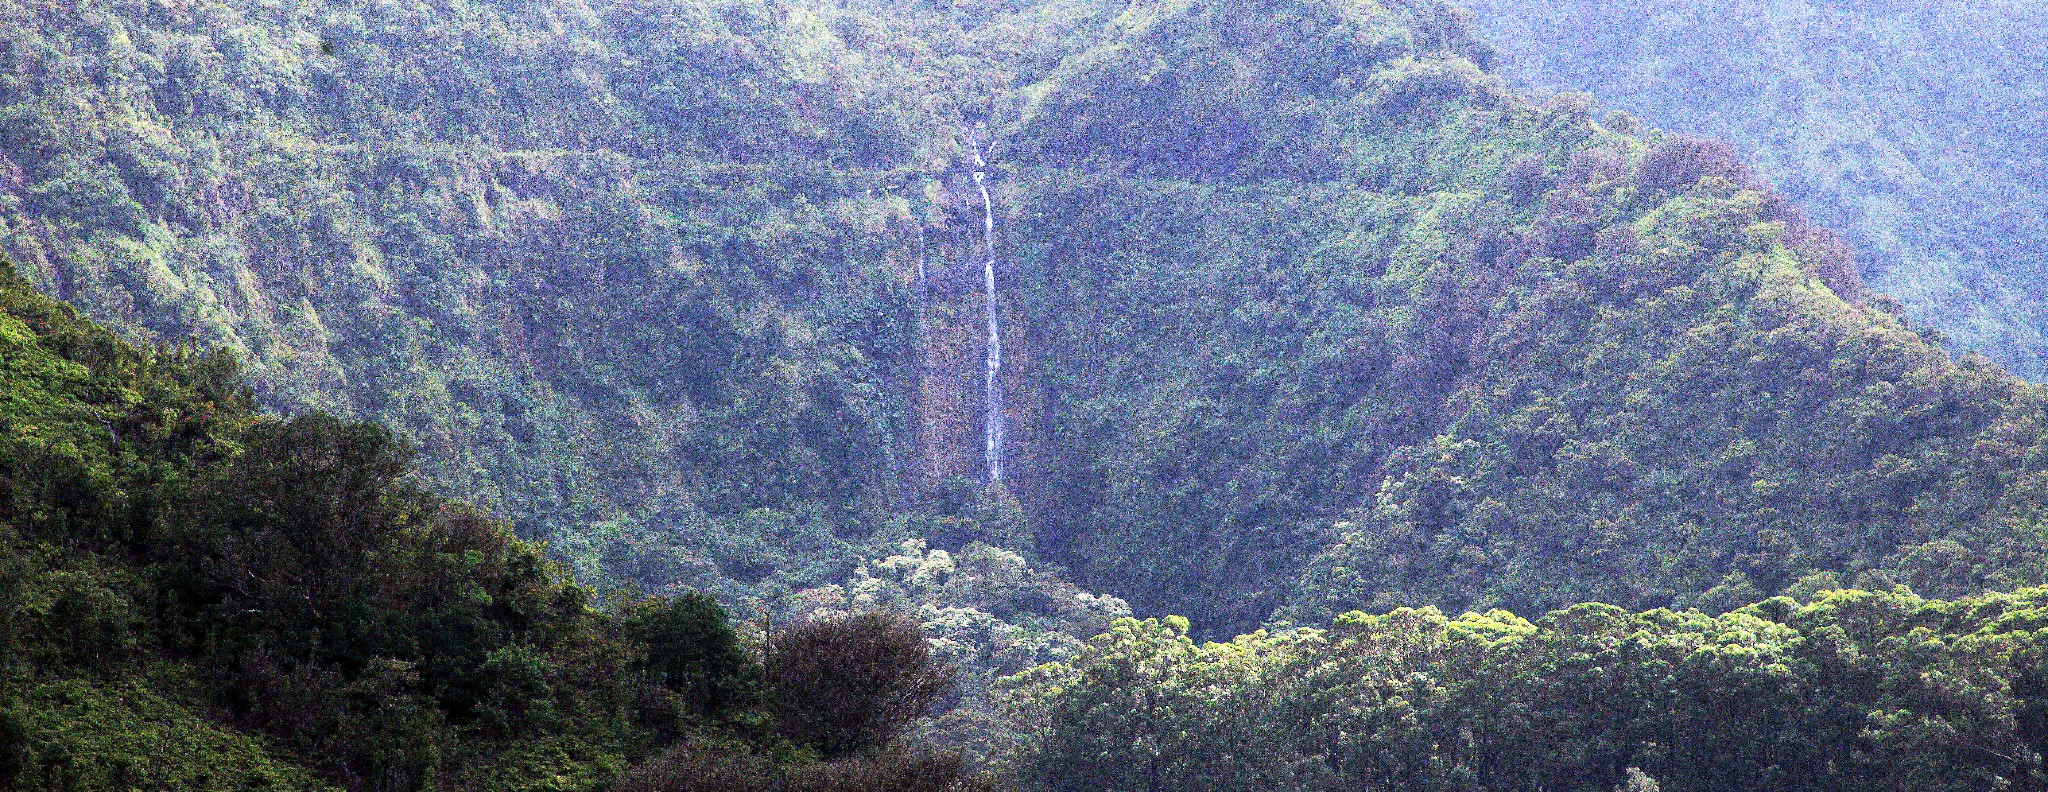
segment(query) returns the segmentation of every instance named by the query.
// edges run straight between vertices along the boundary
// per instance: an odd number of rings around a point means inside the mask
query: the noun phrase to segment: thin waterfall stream
[[[1004,430],[1003,402],[999,382],[1001,362],[1000,324],[995,269],[996,259],[992,204],[986,183],[986,163],[978,148],[974,152],[975,166],[973,177],[984,205],[984,241],[986,252],[984,263],[985,300],[988,328],[985,371],[985,460],[989,486],[1001,485],[1003,470]]]

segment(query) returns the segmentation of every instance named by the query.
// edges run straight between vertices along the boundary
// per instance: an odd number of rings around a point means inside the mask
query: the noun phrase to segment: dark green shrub
[[[27,739],[21,719],[14,711],[11,697],[0,698],[0,788],[12,789],[23,767],[27,752]]]
[[[773,638],[766,660],[766,672],[779,728],[790,740],[815,747],[828,759],[883,747],[929,710],[951,685],[953,669],[934,660],[922,629],[911,619],[893,614],[867,613],[818,620],[791,627]]]
[[[620,617],[628,637],[645,648],[643,667],[648,682],[681,697],[691,715],[719,720],[750,703],[757,673],[753,663],[730,624],[725,610],[710,596],[693,592],[677,597],[650,598],[626,605]]]
[[[776,788],[775,768],[769,761],[748,751],[742,746],[691,741],[675,746],[660,756],[641,765],[619,779],[612,787],[612,792],[764,792]]]
[[[876,756],[853,758],[798,767],[787,773],[781,792],[962,792],[994,788],[990,783],[968,776],[958,754],[926,751],[893,751]]]
[[[1545,164],[1541,159],[1533,156],[1524,156],[1516,160],[1509,168],[1506,175],[1506,184],[1511,202],[1518,207],[1534,204],[1549,188],[1552,182]]]
[[[737,744],[696,741],[681,744],[621,777],[610,792],[977,792],[997,789],[991,782],[969,775],[957,753],[922,750],[893,750],[867,756],[779,766]]]
[[[1725,142],[1675,134],[1654,145],[1645,155],[1639,170],[1639,182],[1645,193],[1669,195],[1685,191],[1706,177],[1722,177],[1743,186],[1756,186],[1757,180]]]

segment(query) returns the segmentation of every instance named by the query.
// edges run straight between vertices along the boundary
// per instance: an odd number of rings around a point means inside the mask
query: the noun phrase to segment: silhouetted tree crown
[[[767,678],[774,697],[774,710],[780,732],[797,743],[813,746],[830,759],[885,747],[917,718],[927,713],[949,688],[954,670],[933,658],[924,633],[916,622],[897,614],[863,613],[836,618],[819,619],[790,627],[773,638],[766,657]]]

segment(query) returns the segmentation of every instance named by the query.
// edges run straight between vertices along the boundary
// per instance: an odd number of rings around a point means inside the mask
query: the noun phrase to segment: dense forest
[[[1282,628],[1198,646],[1185,619],[1121,619],[1060,662],[1040,664],[993,683],[1006,742],[977,777],[960,756],[905,737],[906,727],[960,689],[919,626],[874,601],[862,612],[749,633],[708,597],[595,596],[497,523],[408,483],[407,449],[383,429],[314,413],[288,420],[259,415],[231,357],[180,347],[135,348],[11,277],[0,282],[5,435],[0,465],[0,600],[9,614],[0,642],[0,784],[20,789],[219,789],[792,790],[1149,789],[2040,789],[2048,737],[2048,588],[1934,602],[1900,587],[1880,593],[1807,587],[1722,615],[1578,605],[1531,622],[1501,610],[1449,619],[1434,608],[1341,614],[1326,628]],[[952,577],[938,552],[891,559],[910,583],[855,586],[870,599]]]
[[[1919,326],[1955,316],[1865,284],[1857,252],[1877,249],[1881,288],[1947,247],[1886,247],[1811,189],[1781,193],[1724,142],[1649,127],[1577,93],[1523,95],[1468,13],[1439,0],[1165,0],[976,4],[738,0],[99,1],[0,6],[0,245],[15,262],[0,289],[1,778],[26,789],[1029,790],[1305,789],[1672,790],[2048,789],[2048,533],[2048,392]]]
[[[1017,680],[1024,720],[1039,737],[1030,747],[1027,781],[1051,789],[1206,790],[1681,790],[1712,791],[2042,789],[2048,662],[2042,635],[2048,590],[2031,590],[1942,602],[1896,592],[1837,591],[1771,599],[1722,616],[1663,610],[1632,614],[1607,605],[1578,605],[1531,622],[1501,610],[1450,618],[1433,608],[1341,615],[1325,629],[1291,629],[1198,646],[1187,637],[1185,620],[1123,620],[1074,663],[1044,666]]]
[[[2047,122],[2048,8],[2024,0],[1962,3],[1931,0],[1876,2],[1688,0],[1467,0],[1477,25],[1504,54],[1504,72],[1548,91],[1588,91],[1661,127],[1730,140],[1753,165],[1824,222],[1847,233],[1869,282],[1902,301],[1910,315],[1942,331],[1957,349],[1978,349],[2031,380],[2048,378],[2048,225],[2044,225],[2042,160],[2048,148],[2038,130]]]
[[[1335,25],[1339,7],[1214,4],[1125,13],[1117,36],[1071,59],[1036,89],[1016,124],[1018,277],[1031,318],[1034,377],[1054,453],[1039,532],[1081,578],[1151,613],[1187,613],[1208,638],[1251,628],[1270,616],[1322,620],[1357,606],[1545,610],[1592,599],[1630,607],[1731,607],[1772,595],[1810,576],[1946,596],[2039,579],[2038,518],[2043,432],[2041,393],[1978,357],[1953,359],[1910,329],[1887,301],[1861,286],[1845,249],[1714,142],[1603,125],[1575,95],[1535,107],[1482,68],[1492,56],[1446,13],[1403,24],[1389,12]],[[1156,131],[1148,123],[1165,112],[1186,115]],[[1335,31],[1333,40],[1280,31]]]
[[[385,429],[313,413],[286,420],[258,414],[233,358],[183,347],[135,348],[8,275],[0,283],[0,344],[4,344],[4,455],[0,455],[0,600],[8,615],[0,639],[0,786],[10,789],[306,790],[525,789],[661,788],[660,779],[723,766],[742,788],[947,790],[967,787],[959,755],[911,748],[896,739],[949,690],[953,669],[935,658],[921,628],[902,616],[873,613],[813,620],[765,634],[744,635],[706,595],[600,597],[568,580],[560,566],[473,508],[429,494],[410,481],[409,450]]]

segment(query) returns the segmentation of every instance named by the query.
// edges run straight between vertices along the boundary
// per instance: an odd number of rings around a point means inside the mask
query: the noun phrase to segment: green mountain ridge
[[[1316,621],[1357,606],[1549,609],[1591,599],[1638,607],[1749,602],[1815,574],[1905,582],[1945,596],[2038,580],[2042,394],[1980,358],[1951,359],[1861,287],[1840,244],[1753,177],[1723,146],[1685,137],[1607,129],[1573,96],[1535,107],[1483,70],[1455,15],[1336,5],[1185,4],[1127,10],[1122,36],[1078,57],[1041,88],[1014,141],[1031,190],[1012,226],[1026,240],[1019,278],[1046,334],[1037,357],[1063,460],[1053,521],[1074,531],[1080,579],[1130,599],[1140,611],[1236,616],[1239,630],[1266,617],[1266,607]],[[1167,129],[1246,130],[1246,143],[1199,149],[1127,134],[1166,106],[1188,114]],[[1290,25],[1348,33],[1293,49],[1246,46]]]
[[[841,581],[909,535],[1031,550],[1147,613],[1188,612],[1216,636],[1265,621],[1400,604],[1547,609],[1589,598],[1642,607],[1696,604],[1711,591],[1770,594],[1811,574],[1904,581],[1944,596],[2034,580],[2039,395],[1984,363],[1942,356],[1857,283],[1843,251],[1717,145],[1600,123],[1572,96],[1535,107],[1508,90],[1462,13],[1440,3],[1204,3],[954,9],[662,3],[587,8],[463,3],[437,10],[373,2],[279,9],[214,2],[177,6],[107,3],[60,22],[22,7],[11,16],[9,246],[42,285],[131,330],[193,337],[243,354],[266,404],[384,418],[421,444],[431,481],[506,515],[594,581],[713,590],[737,606]],[[978,216],[963,140],[985,121],[997,210],[1007,408],[1019,524],[971,483],[980,476]]]
[[[1503,53],[1503,72],[1545,90],[1590,90],[1608,105],[1626,108],[1656,126],[1732,141],[1749,161],[1822,222],[1845,232],[1857,249],[1859,264],[1875,287],[1899,298],[1916,321],[1940,330],[1955,348],[1979,350],[2037,382],[2044,373],[2042,262],[2048,255],[2039,202],[2044,63],[2043,10],[2032,3],[1949,3],[1933,0],[1869,3],[1791,2],[1649,2],[1472,0],[1476,24]]]
[[[222,353],[127,342],[10,282],[5,431],[13,606],[34,630],[8,672],[19,755],[88,757],[95,784],[120,784],[142,721],[158,722],[253,782],[292,787],[652,789],[857,789],[930,771],[934,790],[964,788],[958,761],[1024,787],[1160,789],[1174,761],[1214,788],[1513,788],[1535,776],[1603,792],[1638,775],[1672,789],[1864,788],[1936,779],[2028,788],[2041,782],[2033,603],[2047,574],[2048,395],[1979,355],[1952,356],[1858,278],[1849,250],[1717,142],[1641,128],[1572,94],[1535,103],[1512,90],[1463,12],[1435,0],[1182,0],[1001,6],[736,2],[121,2],[0,12],[1,243],[31,282],[135,339],[184,339]],[[904,738],[843,748],[778,645],[816,618],[814,640],[859,650],[961,664],[957,687],[907,680],[937,715]],[[984,486],[983,345],[990,322],[1003,328],[1004,487]],[[860,644],[830,626],[875,609],[909,616],[931,639]],[[1779,690],[1761,727],[1697,689]],[[1328,726],[1413,692],[1393,732]],[[1292,685],[1326,663],[1367,681],[1303,698]],[[1679,752],[1669,729],[1729,735],[1715,750]],[[1357,735],[1351,759],[1287,740],[1308,736]],[[1573,673],[1578,655],[1629,647],[1609,673]],[[1594,729],[1569,705],[1610,697],[1612,722]],[[765,626],[747,640],[697,590]],[[1363,666],[1414,657],[1412,675],[1381,681]],[[994,259],[998,307],[985,314],[982,263]],[[70,728],[99,718],[129,743]],[[1763,678],[1721,672],[1768,655]],[[1520,665],[1531,645],[1564,666]],[[1697,723],[1670,713],[1708,701]]]
[[[210,2],[94,4],[75,14],[17,4],[9,13],[8,248],[38,283],[132,333],[221,344],[244,357],[265,403],[288,412],[311,408],[386,420],[423,445],[435,481],[510,516],[525,534],[571,544],[632,545],[649,523],[663,532],[764,506],[822,510],[818,523],[838,526],[848,511],[873,513],[888,464],[851,455],[906,432],[890,406],[908,349],[902,324],[875,326],[876,314],[908,316],[907,287],[879,271],[882,242],[867,227],[905,213],[902,200],[866,195],[906,163],[903,128],[849,129],[896,99],[841,93],[862,76],[837,64],[845,46],[814,19],[781,19],[767,7],[620,6],[596,16],[580,6],[355,4],[309,7]],[[706,548],[694,546],[645,582],[700,581]]]

